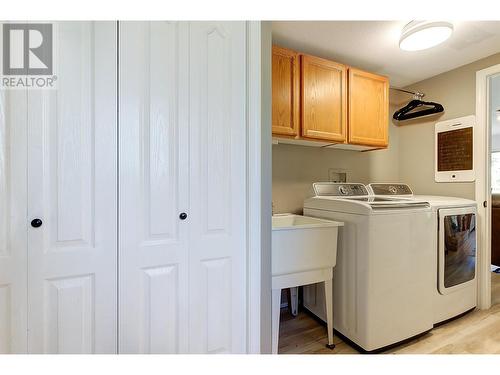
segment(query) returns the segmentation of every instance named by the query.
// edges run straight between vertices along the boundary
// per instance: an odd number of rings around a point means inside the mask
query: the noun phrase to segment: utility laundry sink
[[[278,353],[281,290],[290,287],[292,312],[296,316],[298,301],[298,286],[322,282],[324,283],[326,313],[327,318],[328,348],[333,349],[333,323],[332,286],[333,268],[336,263],[338,228],[344,223],[290,214],[272,216],[272,353]]]
[[[337,241],[338,227],[343,226],[343,222],[338,222],[303,216],[290,214],[272,215],[272,275],[274,276],[307,271],[325,268],[333,268],[336,263]]]

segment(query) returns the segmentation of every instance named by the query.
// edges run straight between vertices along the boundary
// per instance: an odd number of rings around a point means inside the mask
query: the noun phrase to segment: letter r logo
[[[53,61],[52,24],[27,24],[14,23],[12,24],[3,24],[3,75],[52,75],[53,71]]]

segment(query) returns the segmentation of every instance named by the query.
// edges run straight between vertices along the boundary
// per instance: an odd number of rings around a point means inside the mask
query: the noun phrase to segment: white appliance
[[[477,205],[475,201],[461,198],[440,196],[414,195],[410,187],[405,184],[394,184],[383,183],[367,185],[369,192],[379,197],[395,197],[417,201],[426,200],[430,205],[432,210],[433,240],[433,262],[430,267],[434,270],[433,295],[434,324],[439,323],[460,315],[476,307],[477,301],[477,268],[476,261],[477,257],[476,222]]]
[[[345,222],[344,227],[339,229],[337,264],[334,270],[334,329],[365,351],[375,351],[416,336],[433,328],[432,294],[433,290],[433,271],[429,266],[433,261],[432,242],[432,214],[428,203],[422,202],[369,196],[367,189],[361,184],[314,183],[315,197],[304,200],[304,215]],[[318,285],[304,286],[304,306],[324,321],[324,313],[322,291]]]

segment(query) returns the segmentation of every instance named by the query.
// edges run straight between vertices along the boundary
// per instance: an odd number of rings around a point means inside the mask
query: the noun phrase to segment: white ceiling
[[[454,31],[450,39],[440,45],[423,51],[407,52],[399,49],[399,39],[402,28],[410,21],[272,21],[273,43],[302,52],[334,60],[352,66],[389,76],[392,85],[402,87],[453,69],[491,55],[500,52],[500,21],[466,21],[454,22]]]

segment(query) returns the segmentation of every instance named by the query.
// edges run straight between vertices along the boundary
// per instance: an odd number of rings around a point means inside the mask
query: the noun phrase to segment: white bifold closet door
[[[247,247],[246,230],[246,24],[242,22],[120,22],[119,69],[119,192],[119,351],[123,353],[221,353],[246,351],[246,251]],[[184,221],[179,217],[182,213],[188,214]]]
[[[0,188],[1,223],[0,230],[0,351],[20,353],[115,353],[117,349],[117,134],[116,107],[116,22],[55,22],[54,27],[56,90],[24,90],[3,92],[1,117],[2,147],[0,157],[2,177]],[[41,219],[41,227],[30,226],[32,219]]]
[[[27,141],[26,110],[27,94],[25,90],[8,91],[0,90],[0,354],[19,353],[27,353],[27,237],[28,223],[26,214],[27,210]]]

